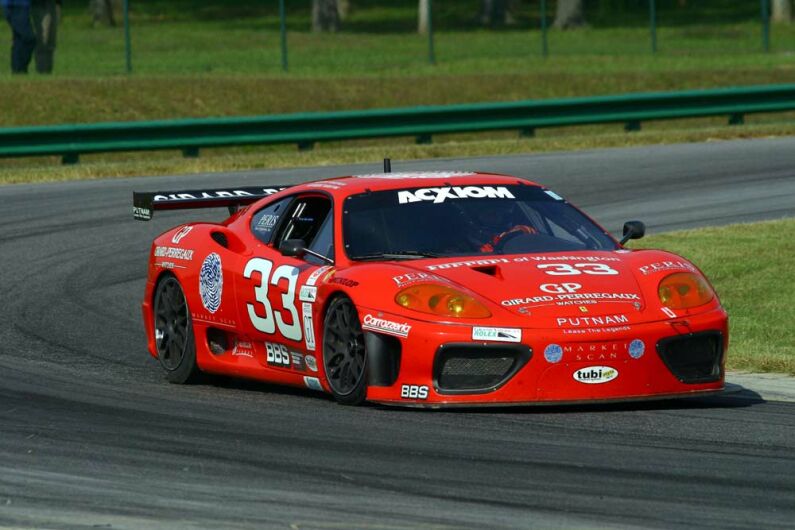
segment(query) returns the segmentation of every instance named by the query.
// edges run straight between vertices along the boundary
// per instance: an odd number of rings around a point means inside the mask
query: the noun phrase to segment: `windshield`
[[[351,259],[406,258],[506,254],[588,250],[614,250],[619,247],[612,238],[579,211],[553,192],[529,185],[481,185],[460,187],[418,188],[372,192],[349,196],[346,200],[343,213],[343,234],[346,252]]]

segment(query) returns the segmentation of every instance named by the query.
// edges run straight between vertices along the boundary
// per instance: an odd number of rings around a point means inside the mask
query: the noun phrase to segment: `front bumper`
[[[473,340],[472,326],[410,321],[411,332],[400,340],[399,368],[392,381],[369,385],[367,400],[393,405],[432,406],[556,404],[628,401],[702,395],[721,391],[724,386],[725,353],[728,343],[728,325],[725,311],[717,309],[695,316],[626,326],[578,335],[567,334],[561,329],[539,329],[523,328],[520,343]],[[472,380],[462,379],[469,388],[451,390],[440,376],[441,356],[448,350],[468,345],[475,351],[482,346],[481,358],[488,357],[487,349],[495,350],[494,357],[505,359],[502,365],[507,377],[478,386]],[[470,366],[477,374],[500,365],[497,361],[468,363],[463,359],[458,366]],[[714,358],[710,360],[693,348],[710,341],[715,345]],[[688,365],[688,348],[694,351],[694,357],[701,365]],[[518,360],[511,366],[507,350],[517,351]],[[405,321],[401,316],[384,315],[388,320]]]

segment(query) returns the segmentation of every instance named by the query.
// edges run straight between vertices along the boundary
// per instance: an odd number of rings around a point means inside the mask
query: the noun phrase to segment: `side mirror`
[[[645,225],[643,222],[635,220],[636,221],[628,221],[624,224],[623,231],[623,236],[620,242],[621,246],[631,239],[639,239],[645,236]]]
[[[306,254],[307,250],[305,241],[301,239],[288,239],[281,242],[279,246],[279,252],[284,256],[300,258]]]

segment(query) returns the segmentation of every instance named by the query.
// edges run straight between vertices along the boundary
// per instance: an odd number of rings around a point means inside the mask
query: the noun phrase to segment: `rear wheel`
[[[154,299],[154,312],[155,334],[158,358],[170,382],[179,384],[195,382],[200,374],[196,361],[196,350],[191,319],[183,291],[177,279],[173,276],[169,276],[160,281],[157,287]]]
[[[338,297],[331,302],[325,315],[323,342],[323,361],[328,382],[334,397],[339,403],[350,405],[362,404],[366,396],[366,358],[363,333],[356,309],[351,300],[346,297]]]

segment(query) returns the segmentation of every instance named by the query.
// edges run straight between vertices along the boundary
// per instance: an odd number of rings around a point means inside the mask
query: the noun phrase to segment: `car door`
[[[292,197],[265,207],[251,216],[251,233],[258,241],[253,254],[242,265],[238,285],[238,302],[241,322],[245,322],[246,333],[265,350],[261,363],[273,369],[307,372],[307,364],[314,367],[314,358],[307,360],[306,355],[316,349],[313,315],[316,290],[313,285],[318,279],[318,271],[326,261],[309,255],[301,259],[283,255],[277,250],[284,240],[302,240],[309,249],[325,255],[333,254],[332,235],[333,218],[331,197],[320,194],[307,194]]]

